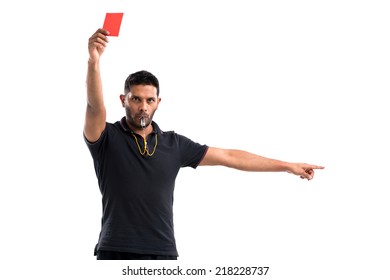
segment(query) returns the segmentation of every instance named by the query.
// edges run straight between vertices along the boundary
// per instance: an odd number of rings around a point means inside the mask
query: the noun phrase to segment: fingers
[[[106,37],[110,34],[109,33],[107,30],[101,29],[99,28],[89,39],[89,44],[90,48],[92,46],[99,48],[105,48],[107,43],[108,43],[108,38]]]
[[[105,35],[106,36],[110,35],[109,34],[109,31],[104,29],[99,28],[97,31],[98,32],[99,32]]]
[[[300,177],[303,179],[305,179],[309,180],[313,179],[314,175],[314,169],[324,169],[325,167],[317,165],[305,164],[303,164],[302,167],[304,172],[302,173]]]
[[[309,180],[313,179],[314,175],[314,170],[312,169],[305,169],[306,179]]]
[[[300,177],[303,179],[305,179],[309,180],[313,179],[314,175],[315,174],[314,169],[323,169],[326,167],[320,166],[312,165],[309,165],[302,167],[304,172],[302,174]],[[310,167],[307,167],[308,166]]]
[[[324,169],[325,167],[317,165],[307,164],[303,164],[303,168],[308,169]]]
[[[312,165],[310,167],[313,169],[323,169],[326,167],[322,166]]]
[[[312,169],[304,169],[303,173],[300,174],[303,174],[299,176],[301,177],[299,178],[304,179],[310,180],[313,179],[314,175],[314,170]]]
[[[109,31],[104,29],[99,28],[91,37],[93,37],[97,35],[101,35],[104,36],[104,37],[109,35]]]

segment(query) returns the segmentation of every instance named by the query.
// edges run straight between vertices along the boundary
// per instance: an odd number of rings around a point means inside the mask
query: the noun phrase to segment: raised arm
[[[102,29],[98,29],[89,39],[88,49],[89,51],[89,55],[87,75],[87,104],[84,128],[84,134],[87,140],[91,142],[97,141],[105,128],[106,122],[106,111],[103,98],[102,84],[100,72],[100,58],[103,53],[108,42],[107,38],[108,32]]]
[[[311,180],[314,175],[314,169],[322,169],[325,167],[303,163],[291,163],[264,157],[247,152],[239,150],[223,149],[210,147],[200,165],[205,166],[220,165],[244,171],[263,172],[280,172],[282,171],[291,173],[300,176],[303,180],[304,178]]]

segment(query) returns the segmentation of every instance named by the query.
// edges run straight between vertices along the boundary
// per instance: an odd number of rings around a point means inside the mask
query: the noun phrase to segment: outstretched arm
[[[264,157],[247,152],[239,150],[223,149],[210,147],[200,165],[201,166],[207,166],[220,165],[244,171],[263,172],[279,172],[283,171],[288,172],[310,180],[314,177],[314,169],[322,169],[325,167],[303,163],[291,163]]]
[[[106,122],[106,110],[104,104],[99,61],[100,63],[100,58],[103,53],[108,42],[107,38],[108,32],[102,29],[98,29],[89,39],[88,49],[89,51],[89,55],[87,75],[87,102],[86,115],[84,127],[84,134],[87,140],[91,142],[97,141],[105,128]]]

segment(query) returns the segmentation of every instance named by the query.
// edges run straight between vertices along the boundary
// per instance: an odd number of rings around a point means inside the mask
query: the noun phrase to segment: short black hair
[[[151,73],[147,71],[143,70],[136,72],[129,75],[126,80],[124,86],[124,93],[126,94],[130,91],[132,86],[137,85],[151,85],[157,88],[157,96],[159,96],[159,90],[160,92],[159,86],[159,82],[157,78]]]

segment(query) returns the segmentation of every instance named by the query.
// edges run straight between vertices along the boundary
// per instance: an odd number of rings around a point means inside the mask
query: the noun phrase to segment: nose
[[[141,102],[139,110],[142,112],[147,112],[148,110],[148,105],[146,100],[142,101],[144,102]]]

